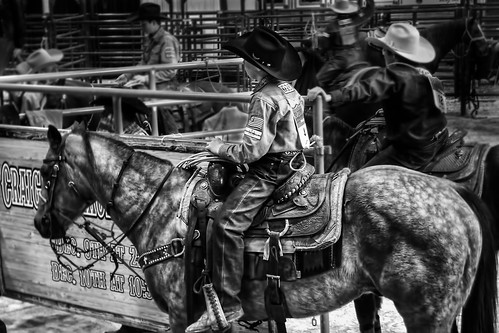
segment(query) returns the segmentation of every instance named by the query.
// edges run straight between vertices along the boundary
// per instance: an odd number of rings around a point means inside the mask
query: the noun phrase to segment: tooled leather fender
[[[282,231],[288,223],[288,231],[280,237],[284,253],[291,253],[297,251],[320,250],[335,243],[341,234],[341,223],[344,189],[350,170],[346,168],[334,174],[319,174],[313,175],[308,183],[290,200],[284,203],[271,206],[266,213],[262,213],[255,221],[256,226],[248,230],[245,234],[245,243],[246,251],[253,252],[262,251],[264,243],[267,238],[267,228],[274,231]]]

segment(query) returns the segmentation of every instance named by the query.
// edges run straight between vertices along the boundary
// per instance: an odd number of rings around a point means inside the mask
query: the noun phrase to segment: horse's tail
[[[461,333],[478,333],[495,332],[497,297],[497,265],[494,239],[492,231],[493,218],[488,208],[482,200],[474,193],[470,190],[459,185],[456,189],[459,194],[468,204],[472,208],[479,220],[482,233],[482,248],[478,268],[473,286],[470,294],[463,308],[462,312]]]

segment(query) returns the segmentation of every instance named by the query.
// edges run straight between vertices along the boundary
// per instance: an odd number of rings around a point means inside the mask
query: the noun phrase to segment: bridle
[[[481,27],[477,23],[477,28],[480,33],[480,36],[473,37],[469,27],[472,21],[476,23],[476,17],[475,19],[471,19],[466,22],[465,26],[465,30],[461,38],[463,42],[466,36],[468,39],[468,43],[462,55],[458,55],[453,49],[451,52],[455,58],[459,59],[463,59],[469,56],[473,43],[480,41],[488,41]],[[479,107],[479,99],[476,93],[475,85],[474,80],[471,80],[471,91],[468,97],[468,102],[473,104],[473,109],[471,112],[471,117],[475,118],[477,111]]]
[[[482,40],[486,41],[487,40],[485,35],[480,27],[478,27],[479,33],[480,31],[480,36],[473,37],[469,28],[469,26],[472,20],[475,22],[476,19],[471,19],[466,22],[465,26],[465,30],[462,35],[461,39],[463,42],[466,36],[468,40],[468,43],[462,55],[458,55],[454,50],[451,50],[451,53],[457,58],[464,58],[468,56],[470,51],[473,44],[474,43]]]
[[[68,160],[62,155],[64,144],[61,144],[56,158],[43,160],[43,164],[54,163],[51,170],[50,179],[46,182],[45,187],[48,192],[47,199],[39,192],[40,199],[49,207],[45,212],[42,222],[43,224],[47,217],[51,231],[52,221],[51,211],[56,211],[59,216],[69,221],[81,229],[83,229],[93,237],[102,247],[85,250],[80,248],[72,242],[70,237],[63,236],[63,244],[71,247],[75,253],[87,253],[93,251],[99,254],[92,262],[85,266],[80,266],[73,261],[62,251],[57,250],[58,243],[51,235],[49,240],[52,250],[56,256],[58,262],[66,269],[72,273],[85,270],[94,266],[96,262],[100,261],[109,254],[114,260],[115,268],[111,275],[112,280],[121,263],[134,273],[138,277],[143,280],[141,276],[127,263],[116,253],[115,248],[136,228],[156,199],[163,186],[175,167],[171,166],[146,207],[130,226],[126,232],[122,233],[120,237],[115,237],[113,229],[114,223],[112,228],[107,230],[92,223],[82,215],[84,222],[80,224],[67,216],[59,209],[54,206],[54,194],[56,186],[62,166]],[[114,209],[114,198],[121,179],[135,152],[133,149],[131,153],[124,161],[118,176],[113,186],[111,197],[106,207],[106,210]],[[77,187],[74,181],[69,180],[68,185],[76,195],[84,201],[87,207],[94,203],[95,199],[85,199]],[[107,243],[105,239],[109,236],[98,230],[97,227],[110,232],[111,241]],[[182,239],[173,239],[171,244],[180,242],[182,249],[184,245]],[[106,251],[99,251],[103,248]]]

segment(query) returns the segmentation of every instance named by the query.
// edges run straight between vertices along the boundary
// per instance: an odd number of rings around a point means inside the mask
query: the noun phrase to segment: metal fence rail
[[[4,76],[0,77],[0,90],[13,91],[25,91],[76,95],[109,96],[113,97],[113,109],[116,128],[119,134],[123,133],[123,128],[121,98],[125,97],[162,99],[162,101],[148,101],[152,109],[152,129],[153,135],[158,135],[158,115],[156,106],[163,105],[172,105],[171,100],[176,100],[176,105],[189,103],[193,101],[222,101],[249,102],[248,94],[235,93],[229,94],[180,92],[172,91],[157,91],[154,78],[155,70],[168,69],[193,68],[233,66],[241,67],[242,59],[234,59],[202,61],[196,62],[173,64],[138,66],[91,70],[83,70],[63,72],[34,74]],[[117,88],[89,87],[79,87],[21,84],[24,82],[53,80],[70,78],[97,77],[101,78],[112,75],[115,77],[120,74],[127,73],[149,73],[150,90],[137,90]],[[76,110],[80,115],[84,112],[92,113],[97,111],[96,109]],[[69,115],[70,111],[66,111],[65,115]]]

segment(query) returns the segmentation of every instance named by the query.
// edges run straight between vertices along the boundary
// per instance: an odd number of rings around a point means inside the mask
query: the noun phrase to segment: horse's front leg
[[[381,333],[381,328],[378,314],[378,310],[380,307],[381,300],[380,296],[372,294],[365,294],[354,300],[355,307],[357,319],[359,323],[359,328],[361,333]]]
[[[183,333],[187,327],[186,293],[184,279],[183,259],[179,258],[168,262],[150,267],[145,273],[147,285],[153,299],[160,310],[167,312],[170,326],[172,332],[176,332]]]

